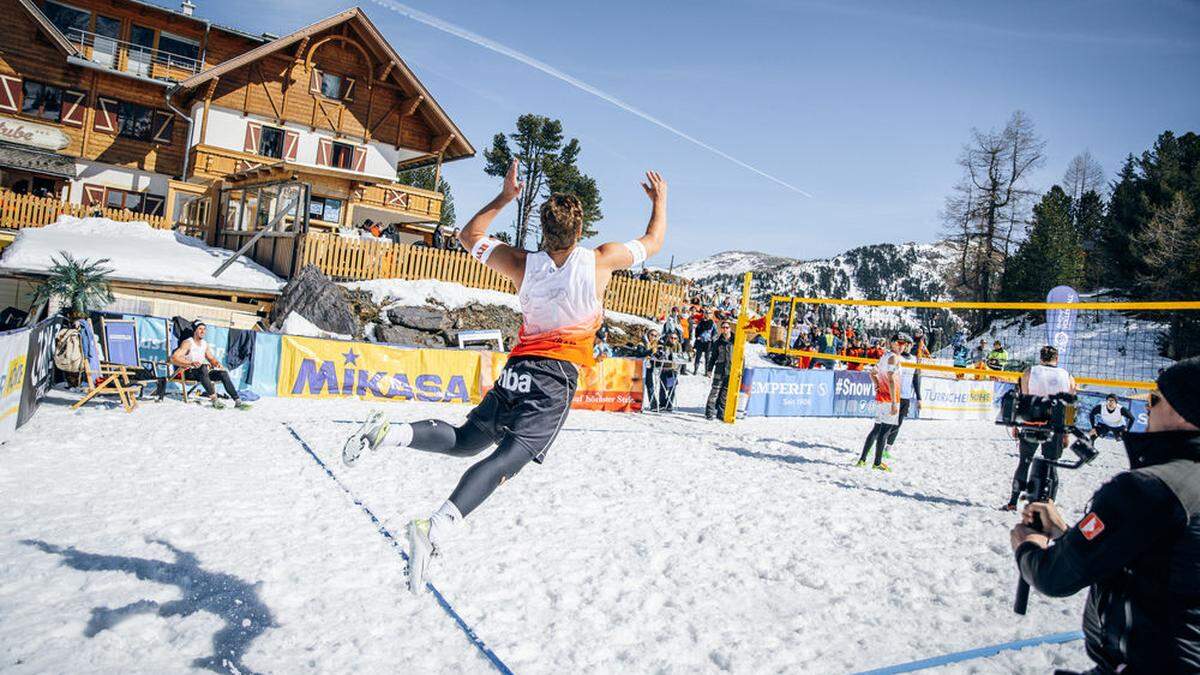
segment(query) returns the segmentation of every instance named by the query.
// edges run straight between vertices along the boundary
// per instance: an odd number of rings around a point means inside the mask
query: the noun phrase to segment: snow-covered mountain
[[[776,256],[754,251],[726,251],[695,261],[680,265],[673,270],[673,274],[692,280],[699,280],[721,274],[738,275],[748,271],[771,269],[800,262],[794,259]]]

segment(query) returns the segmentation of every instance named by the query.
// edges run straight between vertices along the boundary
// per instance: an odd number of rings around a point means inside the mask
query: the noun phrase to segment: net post
[[[745,272],[743,279],[742,295],[735,333],[723,419],[725,423],[732,424],[736,418],[738,397],[740,392],[747,329],[749,322],[749,303],[752,272]]]

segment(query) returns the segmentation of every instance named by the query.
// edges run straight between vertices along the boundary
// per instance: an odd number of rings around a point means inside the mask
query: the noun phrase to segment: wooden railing
[[[515,293],[515,285],[501,274],[479,263],[464,252],[439,250],[419,246],[399,245],[384,241],[364,240],[310,232],[305,237],[301,262],[297,269],[312,263],[337,282],[393,278],[410,280],[429,279],[458,283],[469,287]],[[670,307],[684,304],[688,287],[661,282],[644,281],[626,276],[614,276],[606,293],[605,306],[608,310],[655,318],[666,312]]]
[[[0,228],[18,229],[32,227],[42,227],[56,221],[60,215],[68,215],[80,217],[99,216],[118,221],[143,221],[158,229],[171,229],[172,225],[166,217],[146,215],[122,209],[104,209],[63,202],[53,197],[38,197],[26,194],[19,194],[5,190],[0,190]]]

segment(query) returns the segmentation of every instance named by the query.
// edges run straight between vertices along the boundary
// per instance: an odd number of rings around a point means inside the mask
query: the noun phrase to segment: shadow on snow
[[[105,630],[116,628],[123,621],[136,615],[153,613],[161,617],[186,617],[201,611],[216,615],[225,625],[212,636],[213,655],[194,660],[192,666],[219,672],[254,673],[241,660],[252,642],[269,628],[276,625],[269,609],[258,597],[258,588],[262,582],[251,584],[233,575],[209,571],[201,567],[197,557],[162,540],[147,540],[167,548],[174,555],[174,562],[143,558],[81,552],[73,547],[64,548],[38,540],[25,540],[21,543],[61,557],[64,565],[83,572],[116,571],[132,574],[140,580],[176,586],[183,595],[180,599],[162,603],[151,600],[140,600],[118,608],[94,607],[83,634],[90,638]]]

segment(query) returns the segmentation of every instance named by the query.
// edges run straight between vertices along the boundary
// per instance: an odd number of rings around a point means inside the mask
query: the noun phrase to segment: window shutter
[[[154,127],[153,140],[158,143],[171,144],[173,139],[173,133],[175,117],[173,113],[167,111],[155,110],[154,115],[153,129]]]
[[[261,124],[249,123],[247,125],[244,144],[244,151],[248,153],[257,154],[259,150],[261,131]]]
[[[343,86],[341,94],[341,100],[349,102],[353,100],[353,93],[355,82],[355,78],[345,77],[343,80]]]
[[[21,78],[5,75],[0,75],[0,111],[14,113],[18,112],[20,108]]]
[[[93,128],[98,131],[113,133],[117,133],[117,113],[119,102],[115,99],[103,97],[97,97],[96,102],[96,108]]]
[[[299,142],[299,133],[294,131],[285,131],[284,150],[284,158],[288,161],[296,161]]]
[[[323,139],[319,139],[316,161],[316,165],[326,166],[330,166],[332,150],[332,142],[328,139],[321,138]]]
[[[320,95],[320,71],[314,67],[311,72],[310,81],[310,92],[316,95]]]
[[[148,215],[159,216],[163,216],[164,197],[156,195],[143,194],[143,212]]]
[[[104,205],[105,187],[97,185],[83,185],[82,203],[84,207],[90,207],[96,205]]]
[[[363,173],[365,172],[366,152],[366,148],[356,146],[354,149],[353,156],[352,169],[357,172]]]
[[[86,105],[85,107],[86,93],[84,92],[69,90],[64,90],[62,99],[60,120],[62,124],[69,126],[81,127],[84,123]]]

